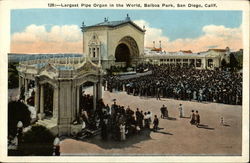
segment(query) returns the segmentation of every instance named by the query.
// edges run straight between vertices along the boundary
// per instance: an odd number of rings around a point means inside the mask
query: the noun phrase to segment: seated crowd
[[[118,76],[113,75],[109,75],[105,76],[103,84],[105,89],[111,92],[114,91],[126,91],[128,94],[151,97],[157,97],[158,100],[160,97],[169,98],[173,98],[179,100],[196,100],[200,102],[204,101],[231,104],[242,105],[242,75],[237,73],[224,70],[216,70],[196,69],[189,67],[183,67],[176,65],[152,65],[140,65],[152,71],[152,74],[133,78],[131,79],[123,79]]]

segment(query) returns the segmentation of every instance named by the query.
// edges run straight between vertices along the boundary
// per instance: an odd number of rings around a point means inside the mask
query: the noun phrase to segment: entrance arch
[[[135,58],[139,56],[139,50],[136,42],[133,38],[129,36],[125,36],[119,41],[117,46],[116,47],[115,52],[115,56],[116,62],[125,62],[126,64],[126,66],[130,66],[132,61],[134,57]]]
[[[131,56],[129,48],[126,44],[122,43],[120,44],[116,47],[115,55],[116,61],[117,62],[126,62],[128,65],[130,62],[130,54]]]

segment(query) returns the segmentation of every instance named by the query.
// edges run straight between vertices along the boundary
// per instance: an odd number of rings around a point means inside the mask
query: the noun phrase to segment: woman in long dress
[[[195,90],[193,93],[193,100],[196,100],[197,99],[196,92]]]
[[[125,133],[126,135],[125,130],[125,124],[123,123],[121,124],[120,125],[120,131],[121,137],[121,141],[123,141],[127,138],[126,137]]]
[[[182,118],[184,116],[183,111],[182,103],[181,105],[180,103],[178,110],[179,108],[179,117]]]

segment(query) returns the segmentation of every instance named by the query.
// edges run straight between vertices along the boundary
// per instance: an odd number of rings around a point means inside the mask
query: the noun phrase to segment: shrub
[[[17,67],[18,63],[9,63],[8,68],[8,87],[9,89],[16,88],[19,86],[19,81],[18,72],[16,68],[16,65]]]
[[[30,130],[23,134],[23,144],[22,142],[19,149],[22,151],[23,155],[34,156],[52,156],[53,150],[53,145],[54,137],[53,135],[46,127],[38,125],[34,125]]]
[[[28,108],[25,104],[19,101],[12,101],[8,103],[8,135],[12,135],[12,136],[16,135],[17,129],[17,125],[18,121],[22,121],[24,127],[26,127],[30,125],[31,117],[30,118],[31,113]]]

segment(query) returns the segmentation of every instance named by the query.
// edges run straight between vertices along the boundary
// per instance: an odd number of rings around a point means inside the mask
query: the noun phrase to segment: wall
[[[112,29],[108,31],[108,43],[109,47],[108,48],[108,55],[115,56],[115,52],[116,48],[117,47],[119,42],[123,37],[128,36],[132,37],[136,42],[139,50],[139,55],[141,55],[144,51],[144,33],[140,31],[130,24],[125,24],[127,25],[117,27],[117,28]]]
[[[90,40],[91,40],[94,33],[98,36],[98,38],[101,42],[101,53],[102,59],[106,60],[108,59],[108,55],[106,54],[108,54],[107,43],[107,36],[108,28],[106,27],[94,27],[90,29],[88,29],[88,30],[84,32],[83,37],[83,48],[84,48],[83,52],[85,55],[89,54],[89,49],[88,45]]]

